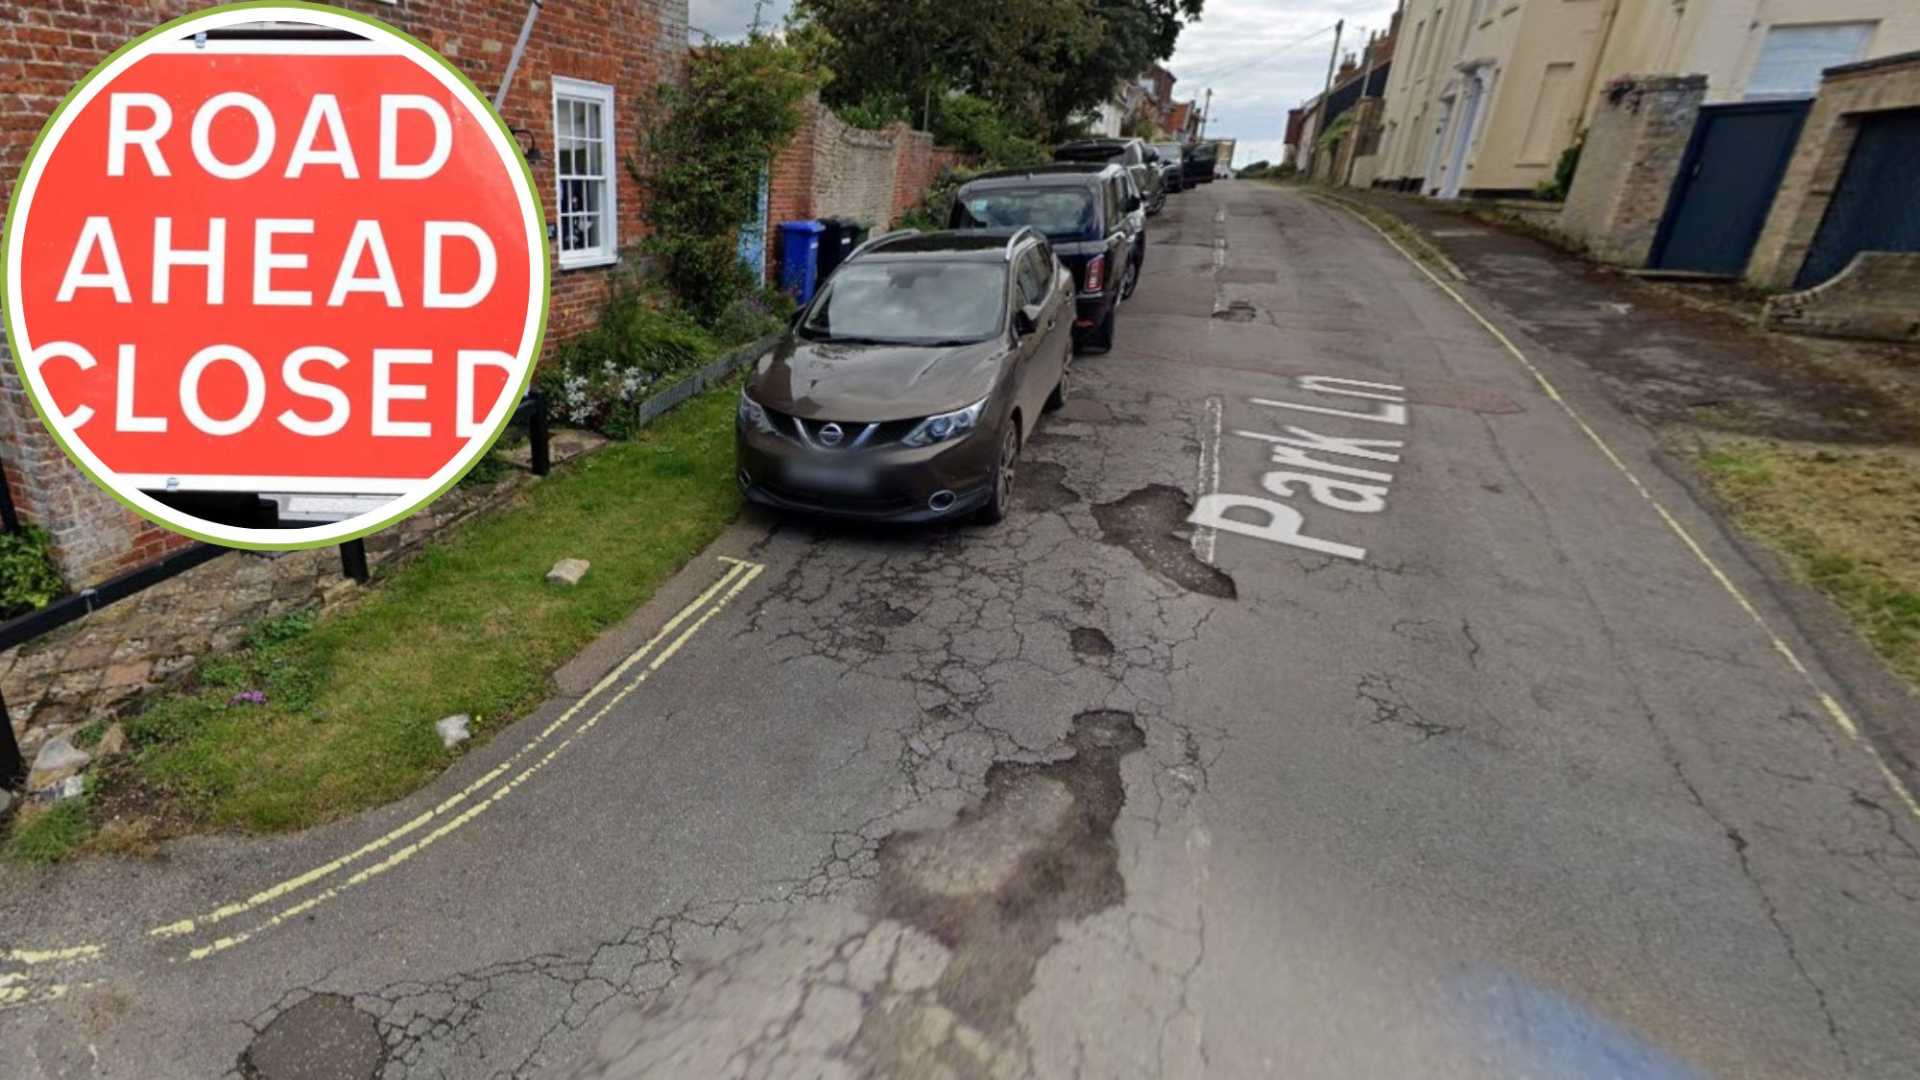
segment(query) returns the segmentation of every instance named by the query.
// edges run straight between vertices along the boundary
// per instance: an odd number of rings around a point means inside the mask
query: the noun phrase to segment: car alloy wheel
[[[1019,435],[1016,422],[1010,418],[993,480],[993,489],[989,500],[981,509],[981,519],[988,524],[996,524],[1005,519],[1009,510],[1014,489],[1014,472],[1019,444]]]

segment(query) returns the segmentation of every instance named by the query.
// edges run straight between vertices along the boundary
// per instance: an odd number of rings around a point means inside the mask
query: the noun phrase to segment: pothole
[[[1252,303],[1244,300],[1235,300],[1222,307],[1216,307],[1212,313],[1212,318],[1234,322],[1249,322],[1254,320],[1257,314],[1256,309]]]
[[[369,1080],[378,1074],[385,1062],[386,1050],[375,1017],[356,1008],[350,999],[336,994],[315,994],[283,1012],[258,1033],[238,1059],[237,1070],[247,1080]]]
[[[1231,576],[1197,558],[1189,541],[1176,533],[1193,509],[1185,493],[1169,485],[1158,484],[1136,490],[1113,502],[1095,505],[1092,510],[1106,543],[1128,549],[1147,569],[1187,590],[1222,599],[1237,599],[1237,589]]]
[[[1058,463],[1043,461],[1031,461],[1022,466],[1015,488],[1015,502],[1024,507],[1041,511],[1057,510],[1081,501],[1080,495],[1065,484],[1066,468]]]
[[[916,612],[877,598],[855,608],[854,613],[859,620],[869,625],[885,628],[897,628],[912,622],[916,617]]]
[[[1081,919],[1121,902],[1125,892],[1112,831],[1124,801],[1121,759],[1144,746],[1144,734],[1131,713],[1098,709],[1075,716],[1067,741],[1074,756],[1051,764],[996,763],[988,772],[986,797],[946,828],[892,835],[878,849],[880,893],[884,913],[934,936],[952,955],[932,991],[934,999],[972,1031],[990,1034],[1011,1029],[1017,1006],[1031,986],[1039,960],[1056,943],[1060,921]],[[862,1033],[870,1051],[880,1051],[898,1035],[878,1028]]]
[[[1112,656],[1116,649],[1106,633],[1094,627],[1076,627],[1070,633],[1070,644],[1075,653],[1084,658],[1103,658]]]

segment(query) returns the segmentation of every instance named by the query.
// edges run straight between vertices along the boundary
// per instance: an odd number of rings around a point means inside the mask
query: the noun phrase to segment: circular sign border
[[[27,188],[49,137],[71,107],[94,98],[88,89],[105,74],[115,73],[130,54],[158,38],[211,22],[206,28],[270,18],[274,12],[291,21],[387,37],[432,76],[442,76],[424,61],[429,57],[470,97],[475,113],[493,122],[488,134],[502,158],[515,164],[530,215],[526,223],[538,264],[529,275],[530,302],[537,292],[537,312],[530,303],[528,325],[521,338],[529,357],[518,386],[495,403],[500,416],[486,435],[473,438],[433,477],[420,481],[422,491],[397,497],[400,508],[393,512],[373,511],[333,523],[297,529],[265,529],[228,526],[177,512],[136,489],[123,490],[108,475],[117,475],[82,445],[77,451],[50,412],[28,364],[14,323],[25,319],[11,302],[1,324],[22,386],[45,427],[67,457],[93,483],[138,516],[169,531],[200,541],[243,550],[270,551],[310,550],[364,538],[425,509],[459,482],[498,440],[526,392],[542,353],[549,319],[553,270],[544,206],[538,183],[503,117],[469,77],[444,56],[406,32],[369,15],[307,0],[245,0],[207,8],[160,24],[113,50],[68,91],[28,148],[0,223],[0,283],[10,298],[15,286],[7,271],[16,227],[24,229],[22,194]]]

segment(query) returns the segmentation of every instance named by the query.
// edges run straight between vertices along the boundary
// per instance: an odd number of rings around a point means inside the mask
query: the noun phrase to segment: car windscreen
[[[1054,160],[1065,162],[1100,162],[1117,161],[1126,155],[1126,145],[1099,144],[1087,146],[1071,146],[1057,148],[1054,153]]]
[[[1179,163],[1182,157],[1182,149],[1180,144],[1157,144],[1155,148],[1166,162]]]
[[[1084,185],[1075,184],[1038,187],[1007,187],[965,192],[955,202],[951,223],[952,228],[997,228],[1014,229],[1031,226],[1051,239],[1067,241],[1100,238],[1099,225],[1093,193]]]
[[[1001,331],[1006,291],[1006,265],[998,262],[914,260],[858,262],[840,267],[823,288],[799,329],[805,339],[909,344],[956,343],[984,340]]]

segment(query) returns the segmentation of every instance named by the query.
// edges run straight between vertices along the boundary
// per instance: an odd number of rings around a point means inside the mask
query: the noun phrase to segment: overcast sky
[[[1168,67],[1178,78],[1176,98],[1202,100],[1209,86],[1214,92],[1209,135],[1237,137],[1236,165],[1279,159],[1287,110],[1319,92],[1324,82],[1335,20],[1346,19],[1342,52],[1363,43],[1366,33],[1386,29],[1397,0],[1207,0],[1202,20],[1186,27]],[[754,16],[754,0],[690,0],[690,25],[721,38],[743,34]],[[775,26],[783,19],[791,0],[766,0],[763,18]]]

